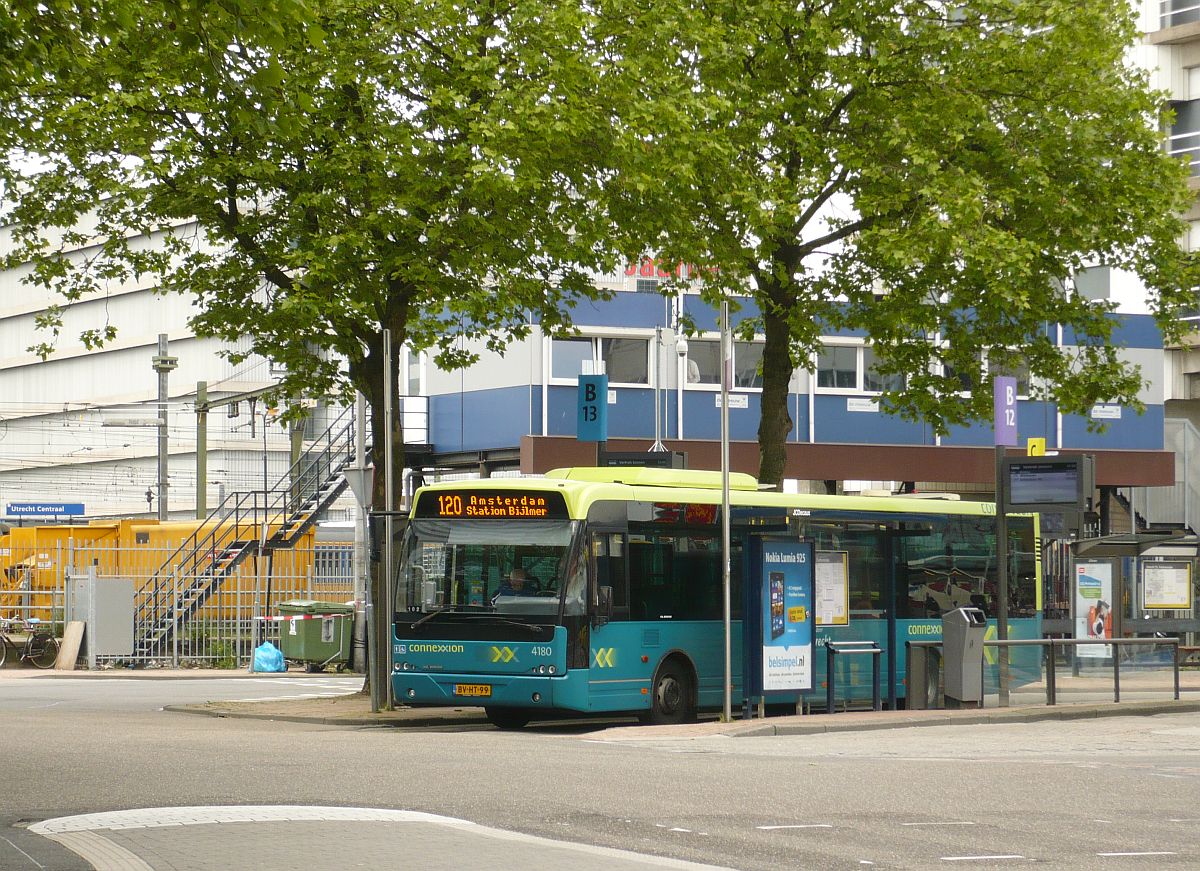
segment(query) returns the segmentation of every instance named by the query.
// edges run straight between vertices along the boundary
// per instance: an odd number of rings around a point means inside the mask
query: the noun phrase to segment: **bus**
[[[540,477],[467,480],[424,486],[414,495],[396,576],[392,676],[395,700],[406,705],[482,706],[489,720],[500,728],[520,728],[532,719],[570,712],[635,714],[653,724],[688,722],[699,710],[723,707],[725,651],[720,472],[640,467],[560,468]],[[995,505],[989,503],[897,496],[798,495],[764,491],[750,474],[729,475],[732,697],[739,706],[747,690],[741,663],[743,613],[753,613],[750,594],[764,542],[782,538],[810,543],[818,560],[840,567],[840,618],[816,627],[816,649],[830,640],[875,641],[882,649],[883,694],[893,708],[905,698],[905,641],[940,639],[942,612],[966,604],[984,609],[994,638],[997,603]],[[1041,572],[1036,515],[1009,517],[1009,637],[1040,638]],[[839,697],[870,697],[869,666],[851,663],[838,679]],[[826,680],[823,655],[815,656],[814,690]],[[528,579],[517,594],[507,583],[515,568]]]

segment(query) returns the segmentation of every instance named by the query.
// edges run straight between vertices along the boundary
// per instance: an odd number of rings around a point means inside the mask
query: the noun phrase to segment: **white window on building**
[[[819,353],[817,359],[817,388],[827,390],[848,390],[855,391],[860,389],[858,377],[860,346],[825,345]]]
[[[904,376],[879,372],[879,360],[872,347],[861,345],[844,345],[830,344],[824,346],[817,356],[817,387],[819,392],[838,392],[879,393],[904,389]]]
[[[1168,153],[1174,156],[1187,158],[1192,176],[1200,173],[1200,98],[1171,103],[1176,116],[1170,128],[1168,139]]]
[[[646,338],[629,338],[580,337],[574,338],[553,339],[551,343],[551,378],[555,380],[574,381],[583,373],[585,363],[592,364],[602,362],[610,384],[639,385],[649,384],[649,358],[650,340]]]
[[[995,352],[979,355],[982,362],[981,375],[1011,376],[1016,378],[1018,398],[1028,398],[1031,394],[1031,375],[1027,363],[1022,360],[1010,360],[1007,364],[1000,362]],[[944,364],[942,370],[947,377],[957,380],[962,394],[973,391],[975,378],[972,372],[958,372],[948,364]]]
[[[686,363],[686,382],[692,384],[719,386],[721,381],[721,366],[720,341],[716,339],[689,339]],[[761,365],[764,345],[758,342],[734,342],[732,349],[733,359],[733,388],[744,389],[762,389]]]
[[[1022,360],[1010,360],[1007,364],[999,362],[995,353],[989,353],[987,360],[987,366],[989,373],[998,376],[1008,376],[1015,377],[1017,384],[1017,392],[1019,397],[1026,398],[1030,395],[1031,379],[1028,364]]]
[[[425,373],[426,355],[421,352],[415,352],[404,345],[400,357],[400,365],[403,376],[401,387],[404,395],[415,396],[424,396],[426,386],[425,379]]]

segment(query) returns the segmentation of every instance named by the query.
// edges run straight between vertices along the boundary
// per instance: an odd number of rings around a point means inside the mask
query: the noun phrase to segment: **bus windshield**
[[[568,520],[527,520],[413,519],[408,526],[397,592],[397,609],[412,612],[454,611],[468,613],[493,613],[544,617],[557,616],[564,591],[568,592],[568,613],[583,610],[583,572],[571,570],[572,543],[579,523]]]

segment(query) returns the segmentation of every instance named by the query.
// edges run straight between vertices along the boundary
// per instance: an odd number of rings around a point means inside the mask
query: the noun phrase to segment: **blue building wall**
[[[476,450],[516,446],[522,435],[542,433],[541,383],[436,395],[430,398],[430,438],[437,451]],[[1125,407],[1119,419],[1104,420],[1105,433],[1088,432],[1088,419],[1069,415],[1062,419],[1063,444],[1057,444],[1056,406],[1048,402],[1027,400],[1018,402],[1018,431],[1021,444],[1029,437],[1045,437],[1050,448],[1133,449],[1155,450],[1163,448],[1164,406],[1150,403],[1142,416]],[[813,431],[816,442],[930,445],[936,443],[930,426],[879,412],[849,410],[847,399],[865,400],[869,396],[817,393],[813,398]],[[663,298],[653,294],[621,292],[611,300],[581,303],[571,315],[585,336],[590,328],[629,328],[646,330],[670,324]],[[609,405],[609,437],[654,438],[654,389],[647,387],[615,387],[616,402]],[[684,387],[683,396],[684,438],[719,439],[720,419],[716,390]],[[578,401],[574,387],[558,384],[547,387],[546,433],[550,435],[574,436]],[[1162,338],[1150,315],[1119,315],[1113,340],[1132,348],[1162,350]],[[735,391],[748,407],[730,406],[731,439],[754,440],[757,436],[761,398],[758,391]],[[987,446],[993,443],[991,423],[986,421],[955,428],[940,440],[946,446]],[[678,389],[672,385],[661,389],[661,438],[677,437]],[[795,423],[789,441],[809,441],[809,395],[793,394],[788,407]],[[717,312],[694,296],[684,298],[684,309],[701,331],[717,330]],[[736,320],[757,313],[752,300],[747,300]],[[1064,331],[1064,346],[1075,342],[1071,331]]]
[[[818,394],[814,399],[815,442],[923,445],[933,443],[932,434],[926,432],[926,427],[880,411],[848,411],[848,396]]]
[[[468,450],[485,450],[519,445],[521,436],[530,434],[532,420],[534,432],[540,432],[541,412],[541,391],[539,385],[515,387],[481,390],[431,396],[429,402],[429,438],[436,451],[445,452]]]

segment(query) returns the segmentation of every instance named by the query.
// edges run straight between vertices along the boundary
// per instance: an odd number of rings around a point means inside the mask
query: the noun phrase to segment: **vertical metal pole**
[[[1174,682],[1174,700],[1180,700],[1180,683],[1178,639],[1174,639],[1174,653],[1173,660]]]
[[[378,664],[384,680],[382,696],[386,709],[390,710],[393,706],[390,676],[390,666],[393,625],[394,598],[392,593],[394,564],[393,544],[394,534],[394,465],[393,406],[394,372],[392,366],[392,339],[390,330],[384,329],[383,342],[385,366],[384,379],[385,398],[384,403],[385,427],[385,501],[386,505],[385,526],[384,561],[385,575],[382,589],[384,598],[377,622],[385,632],[386,643],[379,650],[386,653],[384,661]]]
[[[649,450],[656,451],[662,451],[662,326],[655,326],[654,331],[654,444]]]
[[[826,649],[826,714],[834,714],[835,694],[835,668],[834,659],[835,649],[831,644],[827,642]]]
[[[1119,646],[1115,643],[1110,645],[1112,648],[1113,672],[1114,680],[1114,702],[1119,704],[1120,698],[1120,661]]]
[[[168,489],[168,428],[167,424],[168,406],[168,373],[173,366],[168,364],[168,335],[163,333],[158,335],[158,352],[154,360],[154,368],[158,375],[157,409],[158,413],[158,450],[157,467],[158,489],[158,509],[157,516],[160,521],[167,521],[169,508]]]
[[[196,402],[196,473],[195,512],[197,520],[204,520],[207,514],[206,488],[207,484],[207,416],[208,412],[207,385],[205,381],[199,381],[197,385]]]
[[[95,641],[96,636],[97,588],[97,571],[95,565],[89,565],[87,569],[87,583],[88,591],[86,640],[87,638],[87,659],[89,671],[95,671],[97,664],[97,647]]]
[[[872,671],[872,688],[873,710],[878,711],[882,711],[882,703],[880,685],[880,660],[882,651],[876,646],[875,651],[870,654],[873,666]]]
[[[367,487],[362,501],[359,501],[355,524],[355,533],[352,569],[355,610],[353,638],[366,639],[365,591],[367,583],[366,578],[369,566],[366,542],[367,510],[371,498]],[[361,470],[366,468],[365,444],[365,398],[360,391],[355,397],[355,468]],[[360,649],[356,656],[352,656],[352,667],[358,671],[370,673],[362,655],[366,649]]]
[[[1056,666],[1054,648],[1054,641],[1050,638],[1048,648],[1047,677],[1047,705],[1052,706],[1056,705]]]
[[[729,390],[732,378],[732,361],[729,322],[729,303],[723,300],[721,306],[721,354],[722,358],[720,448],[722,484],[722,565],[723,599],[724,655],[723,722],[731,722],[732,664],[731,641],[731,588],[730,565],[731,536],[729,477],[729,417],[728,410]],[[752,583],[753,579],[747,578],[745,583]]]
[[[1002,642],[1008,640],[1008,600],[1009,596],[1007,524],[1007,518],[1003,507],[1006,501],[1005,484],[1003,477],[1003,461],[1006,447],[998,444],[995,448],[996,466],[996,545],[998,598],[997,609],[997,639]],[[998,687],[999,707],[1009,706],[1009,651],[1007,645],[1001,645],[999,652]]]
[[[179,636],[181,628],[180,613],[180,594],[179,590],[180,566],[176,565],[172,575],[174,596],[172,609],[174,626],[172,634],[172,668],[178,668],[179,662]]]

